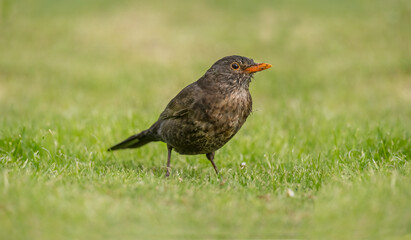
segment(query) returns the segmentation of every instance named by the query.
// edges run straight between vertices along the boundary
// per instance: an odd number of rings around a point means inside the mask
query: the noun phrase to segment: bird
[[[269,68],[273,65],[266,63],[255,63],[253,59],[237,55],[223,57],[214,63],[201,78],[185,87],[171,100],[160,115],[157,121],[147,129],[137,134],[133,135],[121,142],[109,148],[108,151],[141,147],[147,143],[161,141],[166,143],[168,152],[167,160],[166,177],[170,176],[170,168],[171,154],[173,149],[181,155],[192,155],[205,154],[218,176],[218,169],[214,161],[215,152],[226,144],[240,129],[252,111],[252,99],[249,90],[250,83],[255,73]]]

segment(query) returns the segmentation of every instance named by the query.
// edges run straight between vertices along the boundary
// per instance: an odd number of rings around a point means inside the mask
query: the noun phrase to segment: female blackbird
[[[161,141],[167,144],[168,152],[167,169],[166,176],[169,176],[170,160],[172,149],[181,154],[189,155],[204,154],[212,164],[218,175],[218,170],[213,160],[215,151],[219,149],[236,134],[252,111],[252,99],[249,90],[249,85],[254,73],[270,68],[271,64],[263,63],[256,64],[252,59],[236,55],[225,57],[217,61],[200,79],[186,87],[172,99],[158,119],[150,128],[130,137],[122,142],[108,149],[109,151],[130,148],[137,148],[154,141]]]

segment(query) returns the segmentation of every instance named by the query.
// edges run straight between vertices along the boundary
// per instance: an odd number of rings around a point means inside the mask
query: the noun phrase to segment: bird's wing
[[[196,83],[192,83],[186,87],[172,99],[163,112],[161,113],[159,118],[163,120],[167,119],[176,118],[180,118],[185,116],[189,113],[193,106],[195,102],[195,99],[199,99],[198,98],[201,93],[201,89]]]

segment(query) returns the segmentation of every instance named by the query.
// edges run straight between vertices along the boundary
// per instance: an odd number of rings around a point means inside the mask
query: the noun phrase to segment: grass
[[[406,0],[380,1],[262,1],[256,2],[220,1],[140,2],[118,1],[14,1],[2,0],[0,25],[0,239],[263,239],[286,238],[343,239],[411,239],[411,233],[411,137],[411,69],[410,28],[411,4]],[[170,99],[182,88],[200,77],[215,60],[230,54],[240,54],[273,64],[273,68],[256,75],[251,85],[255,110],[239,133],[215,155],[221,174],[217,177],[205,156],[172,156],[172,175],[165,180],[166,146],[162,143],[150,144],[138,150],[109,153],[106,148],[130,135],[147,128],[158,116]]]

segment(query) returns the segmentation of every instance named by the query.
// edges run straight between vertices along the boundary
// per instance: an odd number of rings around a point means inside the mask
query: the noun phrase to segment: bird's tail
[[[112,151],[121,149],[132,148],[137,148],[142,146],[148,143],[153,141],[157,141],[157,140],[153,135],[151,129],[147,129],[149,130],[142,131],[141,133],[131,136],[125,140],[109,148],[108,151]]]

